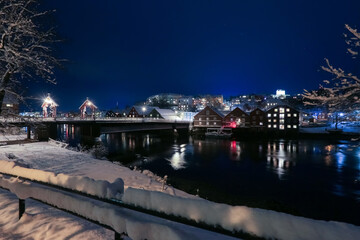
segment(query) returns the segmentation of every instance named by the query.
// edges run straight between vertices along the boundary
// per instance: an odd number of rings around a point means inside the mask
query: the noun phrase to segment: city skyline
[[[314,89],[324,80],[332,77],[321,70],[325,57],[330,59],[332,64],[355,74],[357,65],[346,53],[346,46],[343,35],[345,31],[344,25],[349,24],[356,27],[356,13],[360,8],[360,2],[347,0],[347,4],[336,1],[305,1],[298,3],[283,1],[272,3],[264,1],[229,1],[225,3],[213,1],[189,1],[175,2],[159,1],[151,2],[141,1],[136,3],[104,1],[100,4],[95,1],[78,1],[74,2],[52,1],[43,3],[45,9],[56,9],[54,17],[59,35],[65,40],[58,51],[62,58],[68,59],[64,69],[56,72],[57,85],[43,84],[36,88],[30,88],[29,95],[36,97],[46,96],[49,91],[64,111],[74,109],[74,103],[80,102],[89,97],[105,108],[113,108],[118,102],[121,108],[133,104],[149,96],[164,92],[180,93],[185,95],[222,94],[226,97],[243,94],[260,93],[272,93],[281,88],[292,94],[302,93],[303,89]]]

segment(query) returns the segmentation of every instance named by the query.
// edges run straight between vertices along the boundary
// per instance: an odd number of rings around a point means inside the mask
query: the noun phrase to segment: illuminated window
[[[284,108],[280,108],[279,111],[280,113],[284,113],[285,111],[285,109]]]
[[[213,125],[216,125],[218,123],[214,122]]]
[[[287,128],[291,128],[291,125],[287,125]]]
[[[297,113],[294,113],[293,116],[296,117],[297,117]]]
[[[268,122],[271,122],[272,120],[273,119],[268,119]]]
[[[282,130],[284,130],[284,125],[279,125],[279,129]]]
[[[209,125],[209,122],[206,122],[206,125]]]
[[[276,123],[277,121],[277,119],[275,119],[272,121]]]
[[[269,117],[271,117],[271,114],[269,113],[266,115]]]
[[[297,125],[293,125],[293,128],[297,128]]]
[[[6,107],[13,107],[13,104],[6,104]]]
[[[278,112],[278,108],[277,108],[273,110],[276,112]]]
[[[282,124],[284,124],[284,119],[280,119],[279,122]]]
[[[291,114],[289,113],[288,112],[287,117],[291,117]]]
[[[277,128],[277,125],[275,124],[274,123],[273,128]]]
[[[209,120],[209,117],[207,117],[206,120]]]
[[[284,114],[279,114],[279,117],[282,119],[284,119]]]
[[[272,125],[270,124],[269,123],[268,128],[271,128]]]
[[[202,122],[199,122],[199,125],[202,125]]]
[[[230,121],[233,121],[233,118],[230,118]]]
[[[274,117],[278,117],[277,116],[276,112],[275,114],[273,114]]]
[[[286,112],[290,112],[290,109],[288,108],[287,107]]]
[[[201,121],[202,120],[200,116],[199,120]]]

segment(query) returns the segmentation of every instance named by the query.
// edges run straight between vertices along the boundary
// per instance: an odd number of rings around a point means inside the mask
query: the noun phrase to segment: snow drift
[[[102,198],[113,198],[120,199],[124,191],[124,183],[122,179],[118,177],[112,184],[105,180],[95,180],[91,178],[84,176],[72,176],[60,173],[58,174],[51,172],[36,169],[32,169],[24,167],[21,163],[0,160],[0,172],[26,178],[37,181],[59,186],[92,195]]]
[[[291,215],[273,211],[247,207],[243,206],[233,206],[211,202],[203,199],[190,199],[173,196],[159,192],[142,190],[141,189],[127,188],[123,197],[123,201],[128,204],[132,204],[138,206],[151,210],[159,211],[167,214],[171,214],[200,222],[204,222],[210,225],[218,225],[230,231],[242,231],[254,234],[261,237],[291,240],[303,240],[307,239],[328,240],[351,240],[360,238],[360,227],[350,224],[332,221],[327,221],[315,220]]]

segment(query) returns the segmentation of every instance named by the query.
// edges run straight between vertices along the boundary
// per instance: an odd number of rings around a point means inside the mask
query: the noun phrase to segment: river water
[[[122,133],[124,134],[103,134],[100,138],[109,151],[108,158],[113,161],[120,161],[126,166],[149,170],[160,176],[168,175],[168,183],[175,187],[210,200],[235,205],[242,205],[270,209],[318,219],[342,221],[360,225],[360,143],[348,141],[310,140],[283,140],[245,141],[210,139],[195,139],[191,137],[167,137],[148,134]]]

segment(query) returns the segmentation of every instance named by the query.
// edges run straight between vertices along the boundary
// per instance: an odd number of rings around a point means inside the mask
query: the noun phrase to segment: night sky
[[[133,104],[157,93],[170,92],[190,95],[203,94],[222,94],[226,97],[240,94],[261,93],[273,93],[280,88],[292,94],[302,93],[304,88],[309,89],[316,88],[323,79],[330,79],[329,75],[320,70],[326,56],[335,65],[358,74],[360,60],[353,60],[347,53],[343,35],[346,23],[354,27],[360,27],[360,0],[334,1],[330,0],[286,1],[228,0],[207,1],[193,0],[134,1],[106,0],[79,0],[73,1],[55,0],[42,2],[44,8],[57,10],[54,16],[58,32],[64,40],[59,53],[62,58],[68,59],[64,70],[56,71],[58,85],[43,84],[28,93],[34,96],[43,96],[49,91],[60,106],[59,111],[76,110],[88,96],[102,109],[113,109],[118,101],[120,107]]]

